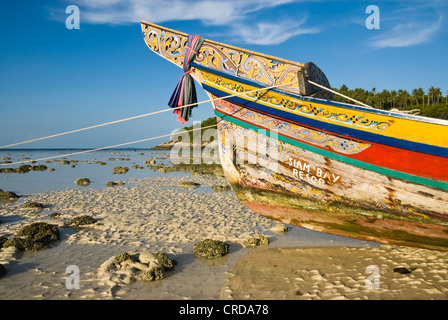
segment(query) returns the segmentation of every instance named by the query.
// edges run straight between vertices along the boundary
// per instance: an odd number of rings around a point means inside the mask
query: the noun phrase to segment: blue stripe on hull
[[[373,133],[358,130],[320,121],[288,112],[266,106],[262,104],[244,99],[237,96],[226,99],[232,102],[261,112],[267,114],[289,120],[296,123],[333,133],[342,135],[361,140],[370,142],[428,154],[444,157],[448,157],[448,149],[436,146],[424,144],[416,142],[403,140],[391,137],[384,136]],[[219,97],[228,95],[228,93],[202,83],[203,88],[208,92]]]

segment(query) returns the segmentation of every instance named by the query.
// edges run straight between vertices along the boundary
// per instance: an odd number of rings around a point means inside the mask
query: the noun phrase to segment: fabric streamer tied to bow
[[[187,107],[174,110],[174,113],[178,115],[177,120],[183,123],[187,123],[192,114],[192,108],[198,107],[193,104],[197,102],[197,98],[194,80],[190,74],[194,71],[191,69],[190,62],[194,61],[204,41],[202,37],[195,35],[188,35],[187,46],[183,64],[184,73],[177,85],[170,99],[168,104],[171,108],[175,108],[192,104],[194,105]]]

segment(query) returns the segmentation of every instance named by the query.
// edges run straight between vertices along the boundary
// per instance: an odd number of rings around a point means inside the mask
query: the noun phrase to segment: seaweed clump
[[[116,181],[108,181],[106,185],[108,187],[121,186],[125,184],[125,183],[120,181],[114,182]]]
[[[128,172],[129,170],[129,168],[128,167],[124,167],[118,166],[113,168],[113,174],[124,174]]]
[[[131,255],[127,252],[125,252],[120,254],[116,256],[115,256],[113,261],[114,265],[118,268],[120,267],[121,263],[127,260],[131,259]]]
[[[115,285],[120,285],[129,284],[139,280],[152,281],[163,279],[166,275],[166,271],[172,270],[177,263],[176,261],[169,258],[165,253],[161,252],[150,253],[146,252],[136,252],[132,253],[124,252],[111,258],[110,258],[101,265],[99,272],[100,276],[109,283],[115,283]]]
[[[268,245],[270,241],[269,237],[267,237],[263,235],[260,235],[253,237],[246,240],[244,244],[248,247],[253,247],[263,245]]]
[[[61,217],[62,215],[63,214],[58,212],[54,212],[50,214],[50,218],[53,219],[57,219]]]
[[[40,210],[44,208],[44,205],[43,204],[38,202],[33,201],[31,202],[26,203],[22,206],[25,208],[32,209],[40,209]]]
[[[154,255],[159,263],[163,266],[165,270],[170,270],[174,269],[174,268],[177,263],[177,261],[169,258],[167,254],[163,252],[155,252]]]
[[[43,171],[47,170],[47,166],[43,165],[37,165],[35,166],[31,166],[31,168],[30,169],[34,171]]]
[[[192,181],[185,181],[180,183],[181,186],[186,187],[196,188],[200,186],[200,184]]]
[[[230,185],[219,185],[211,187],[215,192],[225,192],[231,190],[231,189]]]
[[[90,179],[86,178],[79,178],[74,182],[79,186],[86,186],[90,185]]]
[[[13,193],[15,192],[7,191],[3,191],[1,188],[0,190],[0,200],[8,201],[9,200],[17,200],[18,198],[17,194]]]
[[[143,253],[139,255],[141,262],[145,262],[149,267],[142,272],[141,279],[144,280],[151,281],[163,279],[166,271],[173,270],[175,265],[177,264],[177,261],[169,258],[167,254],[163,252],[156,252],[152,254],[154,258],[152,260],[147,258],[151,257],[151,255],[147,255],[146,259],[143,257]]]
[[[4,236],[0,236],[0,249],[2,248],[4,244],[8,239],[8,238]]]
[[[88,225],[93,224],[97,222],[93,217],[87,215],[83,215],[71,219],[68,223],[68,225],[78,227],[76,226]]]
[[[3,247],[6,248],[12,246],[16,247],[19,251],[37,251],[48,248],[51,243],[55,241],[60,240],[60,233],[58,227],[55,225],[48,224],[43,222],[36,222],[29,225],[22,227],[17,233],[14,237],[4,242]]]
[[[194,244],[193,251],[196,256],[203,257],[208,259],[212,259],[221,257],[229,253],[229,246],[227,243],[217,240],[209,239],[205,239]]]

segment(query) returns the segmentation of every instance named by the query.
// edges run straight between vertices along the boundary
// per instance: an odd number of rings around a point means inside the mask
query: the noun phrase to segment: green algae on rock
[[[0,249],[2,248],[4,244],[8,239],[6,236],[0,236]]]
[[[90,179],[86,178],[79,178],[74,182],[79,186],[86,186],[90,185]]]
[[[192,181],[185,181],[180,183],[180,186],[185,187],[187,187],[196,188],[200,186],[200,184]]]
[[[289,228],[284,224],[278,224],[276,225],[269,230],[271,231],[278,234],[284,234],[288,232],[289,230]]]
[[[203,257],[210,259],[218,258],[228,254],[229,250],[229,246],[227,243],[217,240],[209,239],[205,239],[194,244],[193,251],[196,256]]]
[[[216,186],[212,186],[211,188],[216,192],[224,192],[229,191],[231,190],[231,186],[229,185],[218,185]]]
[[[170,270],[174,269],[174,266],[177,265],[177,261],[169,258],[167,254],[163,252],[155,252],[154,255],[159,263],[163,266],[165,270]]]
[[[7,240],[3,245],[4,249],[11,246],[17,247],[16,248],[21,251],[38,251],[47,248],[51,243],[55,241],[60,240],[60,233],[58,227],[55,225],[48,224],[44,222],[36,222],[29,225],[22,227],[13,238]]]
[[[118,166],[113,168],[113,174],[124,174],[128,172],[129,170],[129,168],[128,167],[124,167]]]
[[[83,215],[71,219],[68,223],[68,225],[78,227],[76,226],[88,225],[93,224],[97,222],[93,217],[87,215]]]
[[[147,281],[154,281],[162,279],[166,276],[166,272],[173,269],[176,264],[176,261],[171,259],[163,252],[157,252],[153,253],[145,252],[125,252],[107,259],[100,267],[98,273],[101,279],[106,283],[110,285],[114,288],[121,285],[131,284],[136,281],[142,280]]]
[[[32,209],[43,209],[44,207],[44,205],[43,204],[38,202],[32,201],[33,202],[24,203],[23,207],[25,208]]]
[[[124,252],[114,257],[113,263],[118,267],[121,263],[127,260],[131,259],[131,255],[127,252]]]
[[[0,200],[16,200],[18,199],[18,195],[13,192],[9,191],[3,191],[1,188],[0,191]]]
[[[125,184],[125,183],[120,181],[114,182],[116,181],[108,181],[106,185],[108,187],[121,186]]]
[[[268,245],[270,241],[269,237],[267,237],[263,235],[257,235],[257,236],[247,239],[244,243],[245,246],[249,247],[253,247],[263,245]]]
[[[31,168],[30,169],[34,171],[46,171],[48,169],[47,166],[43,165],[37,165],[35,166],[31,166]]]

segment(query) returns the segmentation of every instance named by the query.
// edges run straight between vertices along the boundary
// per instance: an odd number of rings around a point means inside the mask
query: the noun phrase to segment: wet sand
[[[40,221],[58,225],[61,231],[61,241],[47,249],[37,252],[19,252],[10,247],[0,251],[0,261],[7,269],[7,275],[0,280],[1,299],[159,299],[174,300],[256,299],[446,299],[448,294],[447,264],[448,253],[410,248],[393,248],[363,241],[328,235],[290,226],[290,231],[284,234],[272,232],[272,228],[279,223],[255,214],[242,205],[232,192],[214,192],[211,187],[228,183],[224,178],[210,175],[196,175],[179,177],[168,176],[127,180],[124,186],[99,189],[82,188],[33,194],[20,199],[16,202],[0,206],[0,235],[11,237],[23,226]],[[166,278],[156,281],[140,281],[111,288],[110,284],[103,282],[98,270],[107,259],[126,251],[154,252],[163,251],[178,262],[174,270],[167,273]],[[215,260],[198,259],[193,254],[193,243],[207,238],[224,241],[230,244],[230,254]],[[370,265],[378,265],[380,272],[380,287],[376,290],[366,290],[366,268]],[[76,229],[65,227],[68,220],[79,215],[88,215],[96,219],[97,223]],[[80,289],[68,289],[66,283],[69,276],[65,268],[75,265],[80,269]],[[269,246],[250,248],[244,245],[246,240],[257,235],[267,235],[271,240]],[[45,205],[43,210],[23,209],[23,202],[37,201]],[[400,274],[390,269],[398,267],[415,268],[410,274]],[[184,181],[192,181],[201,184],[199,188],[179,186]],[[50,213],[62,213],[57,219],[51,218]]]
[[[349,248],[337,247],[315,248],[285,248],[262,250],[248,254],[242,258],[233,266],[228,275],[220,295],[220,299],[295,300],[419,300],[425,299],[444,300],[448,298],[448,254],[444,252],[404,247],[383,246],[379,248]]]

